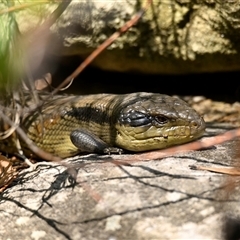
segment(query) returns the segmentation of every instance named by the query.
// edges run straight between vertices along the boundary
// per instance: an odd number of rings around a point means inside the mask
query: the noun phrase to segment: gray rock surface
[[[224,234],[222,230],[226,216],[235,217],[240,216],[239,197],[239,185],[230,191],[226,186],[230,184],[230,180],[238,180],[216,173],[190,170],[189,165],[221,166],[234,165],[236,160],[235,152],[238,148],[240,142],[235,140],[208,149],[181,154],[155,161],[140,161],[127,165],[116,165],[107,160],[109,156],[88,155],[67,160],[78,169],[77,184],[72,181],[64,167],[58,165],[40,166],[34,170],[25,169],[15,184],[3,192],[0,197],[0,212],[1,217],[0,238],[12,240],[17,239],[32,239],[36,240],[45,239],[110,239],[198,239],[224,239]],[[207,129],[205,137],[226,131],[227,127],[223,126],[212,126]],[[113,155],[112,158],[120,159],[127,164],[128,155],[119,156]]]
[[[214,1],[202,0],[198,1],[182,0],[166,0],[162,1],[153,1],[153,5],[148,10],[138,24],[133,27],[119,38],[105,51],[92,64],[104,70],[131,71],[149,73],[168,73],[175,74],[184,73],[224,71],[239,70],[239,49],[240,7],[239,0],[220,0]],[[62,55],[77,55],[83,58],[87,56],[97,47],[112,34],[127,22],[147,1],[125,0],[117,0],[113,1],[105,0],[82,0],[80,1],[72,1],[65,11],[52,27],[51,30],[56,39],[50,43],[55,50],[54,54],[59,54],[59,49],[57,53],[55,48],[58,39],[59,43],[63,48]],[[56,4],[45,4],[16,13],[19,28],[22,33],[30,32],[43,21],[55,8],[56,8]]]

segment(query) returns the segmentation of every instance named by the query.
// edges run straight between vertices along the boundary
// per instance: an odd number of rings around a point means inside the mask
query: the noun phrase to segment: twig
[[[116,32],[112,35],[105,41],[95,50],[84,60],[74,72],[70,75],[56,88],[52,91],[52,95],[56,94],[59,91],[75,79],[91,62],[102,52],[110,45],[121,35],[124,33],[135,24],[136,24],[143,15],[147,10],[149,6],[152,2],[152,0],[148,0],[146,3],[145,7],[144,7],[137,13],[132,17],[132,19],[127,22]]]
[[[233,176],[240,176],[240,170],[239,168],[231,167],[211,167],[205,166],[189,165],[190,169],[195,170],[199,170],[208,171],[212,172],[225,174]]]
[[[20,137],[27,145],[32,152],[38,156],[46,160],[58,162],[62,161],[63,160],[59,157],[53,155],[49,153],[44,151],[40,148],[36,146],[32,140],[30,139],[29,138],[19,125],[18,125],[11,121],[11,119],[5,115],[1,110],[0,112],[0,116],[4,121],[4,122],[8,124],[12,127],[16,129],[16,131]]]

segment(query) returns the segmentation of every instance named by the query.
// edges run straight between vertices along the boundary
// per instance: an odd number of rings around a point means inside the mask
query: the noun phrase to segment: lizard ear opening
[[[133,127],[144,126],[149,124],[150,122],[151,124],[152,118],[150,116],[144,113],[137,111],[132,111],[125,114],[122,114],[120,117],[120,123],[122,124],[126,124]]]

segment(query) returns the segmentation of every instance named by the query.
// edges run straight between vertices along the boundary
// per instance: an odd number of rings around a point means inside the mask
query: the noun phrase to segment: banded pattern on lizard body
[[[136,152],[165,148],[173,145],[185,143],[197,138],[204,132],[205,126],[204,120],[190,107],[182,100],[162,94],[140,92],[120,95],[108,94],[101,94],[81,96],[63,95],[54,96],[53,99],[44,104],[40,112],[36,111],[35,113],[28,116],[24,116],[21,125],[29,137],[38,146],[44,150],[53,154],[64,158],[72,156],[82,152],[96,152],[101,153],[114,151],[118,148]],[[28,150],[25,150],[28,156]]]

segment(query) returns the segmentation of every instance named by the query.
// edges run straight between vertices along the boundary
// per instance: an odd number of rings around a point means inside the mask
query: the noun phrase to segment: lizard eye
[[[168,121],[168,120],[165,116],[159,115],[157,116],[154,117],[154,118],[157,123],[162,125],[167,123]]]

